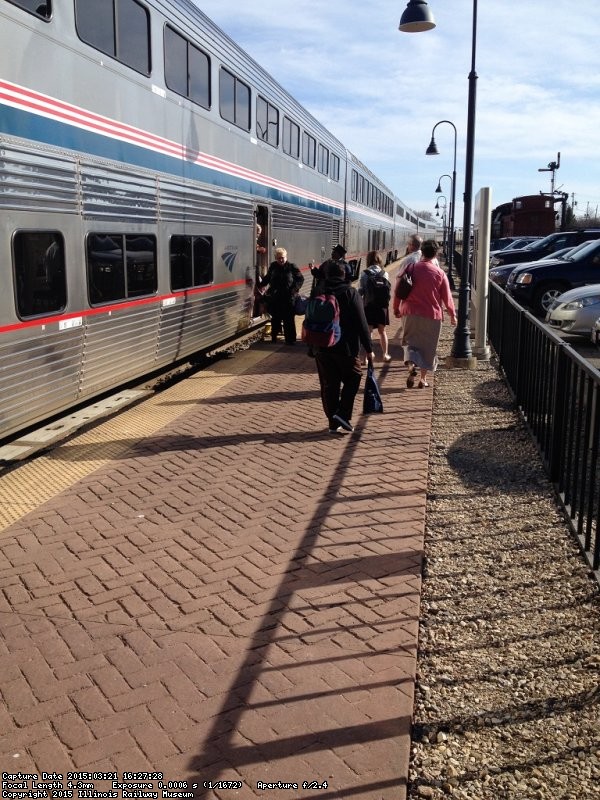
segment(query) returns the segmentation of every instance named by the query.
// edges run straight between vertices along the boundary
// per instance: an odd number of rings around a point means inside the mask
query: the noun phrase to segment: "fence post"
[[[563,458],[563,451],[565,427],[565,422],[567,415],[567,392],[568,382],[567,378],[568,366],[568,360],[565,354],[564,342],[558,349],[555,367],[554,382],[555,388],[553,405],[551,414],[552,418],[552,433],[548,466],[551,481],[562,491],[561,480],[561,470]]]

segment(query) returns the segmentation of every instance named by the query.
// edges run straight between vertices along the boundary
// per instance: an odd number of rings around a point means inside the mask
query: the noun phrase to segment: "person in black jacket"
[[[311,273],[317,285],[324,280],[328,267],[331,262],[335,262],[343,265],[346,283],[352,283],[352,268],[345,260],[346,250],[340,243],[339,245],[334,246],[331,253],[331,258],[327,260],[317,267],[311,267]]]
[[[363,304],[357,290],[346,282],[343,263],[333,261],[326,266],[323,287],[324,292],[332,294],[336,297],[340,311],[341,338],[337,344],[326,348],[314,348],[314,352],[321,389],[321,398],[324,411],[329,423],[329,433],[353,432],[354,428],[351,423],[354,401],[359,388],[362,375],[362,367],[359,355],[361,343],[366,351],[368,360],[372,361],[374,357],[372,350],[371,335],[365,316]]]
[[[267,286],[269,287],[265,297],[267,308],[271,316],[271,340],[275,343],[283,325],[284,336],[286,345],[294,345],[296,341],[296,330],[294,304],[295,298],[304,282],[304,278],[297,266],[287,260],[287,251],[280,247],[275,249],[275,261],[271,263],[267,272],[263,278],[257,277],[257,286],[261,288]]]

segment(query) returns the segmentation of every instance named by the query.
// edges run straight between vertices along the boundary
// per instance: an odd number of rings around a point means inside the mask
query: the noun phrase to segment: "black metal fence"
[[[497,355],[507,381],[526,423],[538,446],[544,465],[550,476],[576,536],[596,576],[600,580],[600,414],[600,374],[568,345],[533,316],[518,305],[500,288],[490,282],[488,324],[489,340]]]

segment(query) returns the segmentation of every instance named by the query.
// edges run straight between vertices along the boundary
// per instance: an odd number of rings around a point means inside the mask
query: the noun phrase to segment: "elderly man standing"
[[[267,272],[263,278],[257,277],[257,285],[261,288],[268,286],[268,290],[265,296],[268,310],[271,316],[271,337],[272,343],[276,341],[282,326],[286,345],[294,345],[296,341],[296,331],[294,306],[295,298],[304,282],[304,278],[297,266],[287,260],[287,252],[285,248],[280,247],[275,249],[275,261],[271,263]]]
[[[401,259],[399,268],[396,276],[396,280],[393,295],[393,310],[395,318],[401,318],[400,305],[401,301],[397,296],[396,290],[401,276],[411,264],[415,264],[422,260],[421,246],[423,241],[421,236],[414,234],[410,236],[407,247],[407,254]]]

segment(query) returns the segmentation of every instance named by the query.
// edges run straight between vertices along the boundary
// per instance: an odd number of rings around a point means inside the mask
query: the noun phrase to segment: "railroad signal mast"
[[[566,223],[566,206],[568,195],[569,194],[555,190],[555,174],[560,166],[560,152],[558,152],[556,161],[551,161],[546,168],[539,168],[538,172],[551,172],[551,189],[549,195],[552,199],[552,204],[561,203],[561,220],[560,229],[565,231]],[[540,194],[544,195],[545,193],[540,191]]]
[[[555,193],[555,172],[559,169],[560,165],[560,152],[558,152],[557,157],[557,161],[553,161],[548,164],[546,168],[539,168],[538,171],[541,172],[552,172],[551,183],[551,189],[550,193],[553,197]]]

